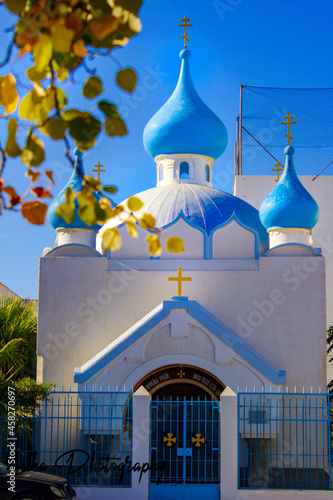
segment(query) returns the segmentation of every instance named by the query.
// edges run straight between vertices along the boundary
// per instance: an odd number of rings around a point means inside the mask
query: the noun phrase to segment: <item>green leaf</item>
[[[105,231],[102,236],[103,246],[104,250],[109,250],[114,251],[120,249],[122,244],[121,236],[119,234],[117,229],[113,228],[112,228]]]
[[[83,112],[79,110],[74,108],[72,108],[65,110],[61,115],[61,117],[66,121],[70,121],[74,119],[79,117],[84,118],[89,116],[91,115],[87,112]]]
[[[65,133],[68,126],[68,123],[60,117],[57,117],[46,123],[42,130],[44,132],[50,136],[52,140],[60,140],[65,138]]]
[[[143,203],[138,197],[132,196],[127,201],[127,206],[129,210],[133,212],[136,211],[140,210],[143,206],[144,205]]]
[[[45,69],[41,72],[37,72],[36,70],[36,66],[34,65],[26,70],[27,77],[28,77],[31,82],[38,82],[38,83],[46,77],[48,73],[49,72]]]
[[[140,8],[142,4],[142,0],[117,0],[116,3],[117,5],[121,5],[123,8],[134,14],[138,14]]]
[[[126,125],[122,118],[119,115],[111,118],[107,118],[105,121],[104,127],[106,134],[110,136],[111,137],[116,137],[116,136],[120,137],[125,135],[128,133]]]
[[[130,67],[127,67],[127,68],[119,70],[118,71],[116,75],[116,82],[119,87],[125,91],[129,93],[133,93],[137,82],[137,75],[134,69]]]
[[[55,214],[59,217],[63,219],[67,224],[71,224],[75,219],[75,212],[74,193],[72,189],[73,188],[68,187],[65,194],[65,200],[67,200],[63,203],[56,209]]]
[[[105,115],[107,117],[119,116],[118,108],[117,107],[114,103],[110,103],[109,101],[103,100],[99,100],[97,104],[99,108]]]
[[[110,194],[115,194],[117,191],[117,187],[115,186],[102,186],[102,190]]]
[[[17,123],[15,119],[13,118],[9,118],[8,123],[8,132],[7,139],[5,147],[5,151],[8,156],[11,157],[15,157],[20,156],[22,152],[16,141]]]
[[[183,240],[179,237],[175,236],[167,239],[166,244],[166,249],[171,253],[179,253],[184,252],[184,245]]]
[[[44,145],[40,138],[33,136],[31,130],[27,137],[26,145],[22,152],[21,159],[22,163],[27,164],[31,166],[39,166],[45,159]]]
[[[100,133],[102,126],[100,121],[96,119],[93,115],[87,113],[85,118],[81,117],[76,118],[72,119],[69,123],[69,132],[72,137],[80,143],[85,144],[94,142],[95,137]]]
[[[66,106],[67,102],[67,96],[65,92],[61,89],[58,87],[49,87],[46,91],[46,97],[43,101],[44,108],[49,112],[50,111],[58,106],[58,109],[61,110]]]
[[[96,76],[92,76],[87,79],[82,91],[83,92],[83,96],[87,98],[92,99],[96,97],[104,91],[102,82],[100,78]]]

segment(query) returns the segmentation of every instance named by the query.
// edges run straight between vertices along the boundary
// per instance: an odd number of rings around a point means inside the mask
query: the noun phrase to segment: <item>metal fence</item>
[[[286,136],[287,127],[281,123],[289,111],[298,123],[292,126],[292,144],[296,149],[294,158],[296,171],[300,175],[316,175],[333,160],[333,131],[331,118],[333,107],[333,88],[313,89],[291,88],[274,88],[247,86],[241,86],[241,98],[240,115],[237,121],[237,138],[235,155],[236,175],[276,175],[273,171],[277,159],[283,166],[285,162],[284,149],[288,143]],[[324,170],[323,175],[333,175],[333,162]]]
[[[67,477],[73,486],[131,486],[132,432],[132,392],[102,392],[52,392],[46,401],[39,405],[33,413],[28,409],[21,408],[16,411],[15,441],[16,467],[25,470],[37,470],[51,474]],[[0,456],[2,462],[7,463],[9,435],[8,417],[6,407],[2,404],[0,421],[1,441]]]
[[[238,462],[239,468],[239,488],[271,488],[290,489],[329,490],[332,486],[333,399],[333,394],[267,393],[242,393],[238,393],[238,415],[239,437]]]

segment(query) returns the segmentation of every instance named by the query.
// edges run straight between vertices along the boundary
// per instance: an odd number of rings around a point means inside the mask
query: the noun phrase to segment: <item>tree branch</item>
[[[8,62],[11,56],[11,53],[14,45],[15,37],[15,32],[10,43],[7,49],[6,56],[3,62],[1,63],[0,64],[0,68],[4,67]]]

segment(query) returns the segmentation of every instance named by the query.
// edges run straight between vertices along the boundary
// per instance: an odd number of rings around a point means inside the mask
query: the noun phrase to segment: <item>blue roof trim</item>
[[[208,259],[209,257],[209,241],[207,233],[204,229],[187,218],[182,209],[175,220],[159,228],[162,231],[168,229],[176,224],[181,218],[187,224],[191,227],[199,231],[203,234],[204,238],[204,259]]]
[[[97,250],[87,245],[85,245],[77,243],[71,243],[62,245],[59,246],[54,248],[49,252],[42,257],[46,257],[55,252],[61,248],[72,247],[81,247],[89,250],[93,253],[96,254],[97,257],[104,257]]]
[[[263,254],[263,257],[269,256],[271,253],[278,249],[285,247],[292,246],[303,247],[310,250],[316,255],[319,257],[322,257],[322,255],[319,251],[312,247],[304,244],[296,243],[287,243],[279,245],[278,245],[270,249]]]
[[[209,259],[213,259],[213,237],[216,231],[222,228],[228,226],[234,219],[238,224],[238,225],[242,227],[255,235],[255,258],[259,260],[259,234],[256,230],[245,224],[240,220],[235,211],[234,211],[227,221],[217,226],[211,230],[208,237],[209,245]]]
[[[74,383],[85,383],[107,365],[161,322],[165,318],[170,314],[173,309],[186,309],[190,315],[204,326],[271,381],[275,384],[281,385],[286,383],[286,374],[285,370],[279,370],[243,339],[234,332],[206,309],[195,301],[182,300],[164,301],[159,307],[154,310],[144,323],[135,329],[135,324],[131,333],[130,333],[119,342],[115,341],[111,343],[107,352],[93,364],[83,371],[79,368],[74,368]],[[111,344],[115,344],[114,348]]]

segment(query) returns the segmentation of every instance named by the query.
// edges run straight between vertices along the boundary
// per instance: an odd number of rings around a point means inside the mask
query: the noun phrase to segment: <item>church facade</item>
[[[38,347],[38,381],[51,381],[82,394],[98,392],[134,391],[133,420],[147,417],[149,440],[139,438],[140,445],[134,455],[148,449],[148,463],[164,462],[164,472],[150,470],[150,485],[145,477],[127,489],[100,488],[96,498],[149,498],[175,498],[235,498],[220,481],[228,475],[228,457],[224,457],[223,439],[228,440],[226,428],[238,416],[230,417],[229,399],[239,392],[261,391],[267,394],[284,394],[287,390],[326,391],[325,259],[312,241],[311,232],[319,217],[317,204],[299,182],[293,163],[297,163],[297,152],[289,145],[286,149],[286,168],[280,181],[258,210],[241,199],[213,188],[212,181],[213,162],[223,153],[227,143],[227,132],[221,120],[206,106],[197,93],[190,74],[190,52],[186,49],[180,53],[181,71],[174,93],[148,123],[144,132],[144,146],[156,162],[157,186],[136,195],[145,203],[142,212],[152,214],[160,231],[163,253],[154,259],[147,253],[146,230],[138,225],[138,239],[131,238],[123,221],[112,219],[102,227],[88,227],[78,217],[68,225],[54,213],[63,200],[66,188],[52,201],[48,217],[57,234],[54,248],[45,250],[40,262]],[[102,234],[116,225],[122,237],[122,248],[116,251],[103,251]],[[76,167],[68,184],[77,192],[82,186],[83,161],[81,152],[76,150]],[[165,241],[168,236],[181,236],[185,251],[175,255],[166,250]],[[258,463],[252,463],[260,487],[268,487]],[[244,429],[237,453],[245,456],[248,434]],[[238,471],[249,470],[249,451]],[[107,432],[96,425],[93,431],[103,437]],[[236,426],[230,439],[241,435]],[[283,441],[275,430],[274,442]],[[262,444],[273,442],[264,434]],[[150,413],[144,405],[149,400]]]

